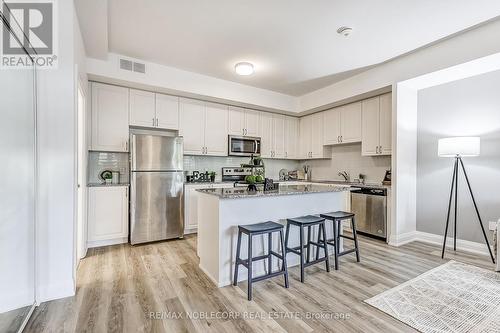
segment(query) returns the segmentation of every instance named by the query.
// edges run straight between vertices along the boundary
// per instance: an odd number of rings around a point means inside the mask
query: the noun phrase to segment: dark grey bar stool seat
[[[286,255],[285,244],[283,236],[283,225],[272,221],[238,226],[238,234],[236,258],[233,285],[236,286],[238,281],[238,273],[239,265],[242,265],[248,269],[248,300],[252,300],[252,283],[284,274],[285,288],[289,287],[287,266],[286,261]],[[268,252],[267,254],[255,257],[252,256],[252,246],[253,236],[267,234],[268,236]],[[252,261],[268,259],[268,269],[267,274],[257,277],[252,277]],[[242,234],[248,234],[248,259],[245,260],[240,258],[241,242]],[[272,232],[279,232],[280,236],[281,254],[277,253],[272,250]],[[282,266],[280,270],[276,272],[272,272],[272,255],[283,261],[282,262]]]
[[[333,222],[333,229],[334,239],[327,239],[326,243],[334,247],[334,254],[335,268],[337,271],[339,266],[338,261],[338,257],[354,252],[356,253],[357,262],[360,262],[359,247],[357,238],[355,218],[355,214],[351,212],[336,211],[331,213],[320,214],[320,216],[324,218]],[[353,234],[353,237],[346,236],[340,234],[340,226],[342,221],[347,219],[351,219],[351,226]],[[341,252],[339,248],[340,244],[340,237],[347,239],[354,240],[354,248],[352,249]]]
[[[300,260],[301,282],[304,282],[305,275],[304,272],[305,267],[324,261],[326,262],[326,269],[328,273],[330,270],[329,259],[326,242],[320,240],[322,239],[326,240],[325,219],[314,215],[308,215],[299,217],[287,219],[287,224],[285,240],[286,253],[293,253],[300,256]],[[289,247],[289,237],[291,226],[295,226],[299,227],[299,246],[295,247]],[[311,232],[313,226],[318,226],[318,237],[316,242],[311,240]],[[310,255],[311,245],[316,246],[316,259],[313,261],[310,260]],[[320,248],[324,249],[325,256],[319,259],[319,250]],[[304,242],[304,229],[307,228],[307,243]],[[307,258],[304,258],[304,249],[306,249]]]

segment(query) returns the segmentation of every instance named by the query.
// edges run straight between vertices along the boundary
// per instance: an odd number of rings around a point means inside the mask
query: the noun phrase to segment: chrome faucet
[[[349,173],[348,175],[347,171],[341,171],[343,172],[339,172],[338,175],[343,177],[346,182],[349,182]]]

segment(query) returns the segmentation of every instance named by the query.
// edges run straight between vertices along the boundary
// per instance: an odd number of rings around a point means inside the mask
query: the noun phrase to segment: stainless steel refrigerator
[[[183,202],[183,137],[178,137],[144,134],[131,134],[131,162],[130,243],[135,244],[182,237],[184,229]]]

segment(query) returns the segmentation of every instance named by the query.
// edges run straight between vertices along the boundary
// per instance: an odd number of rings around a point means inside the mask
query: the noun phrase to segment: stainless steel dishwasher
[[[356,225],[356,229],[361,233],[381,239],[386,240],[387,234],[387,189],[371,188],[360,188],[362,189],[351,191],[351,209],[354,214],[355,212]]]

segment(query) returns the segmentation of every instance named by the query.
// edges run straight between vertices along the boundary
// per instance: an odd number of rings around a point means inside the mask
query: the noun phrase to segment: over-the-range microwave
[[[261,153],[261,139],[258,137],[236,136],[229,135],[228,144],[229,145],[228,150],[230,156],[252,156],[250,155],[259,156]]]

